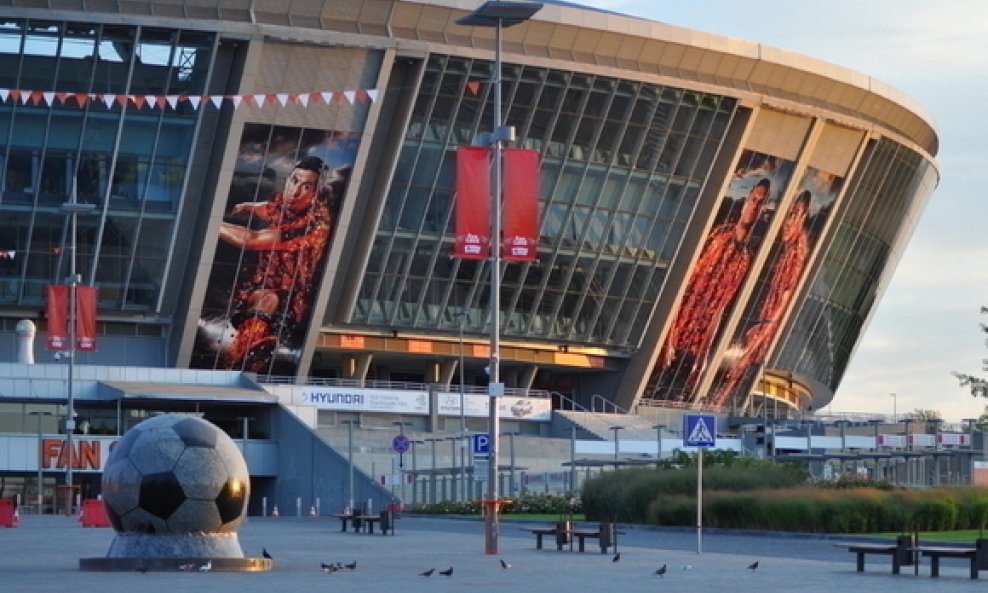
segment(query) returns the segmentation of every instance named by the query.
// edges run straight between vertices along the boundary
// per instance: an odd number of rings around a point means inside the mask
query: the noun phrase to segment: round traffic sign
[[[395,436],[392,441],[392,447],[395,452],[399,453],[403,453],[409,450],[411,445],[411,441],[408,436],[401,434]]]

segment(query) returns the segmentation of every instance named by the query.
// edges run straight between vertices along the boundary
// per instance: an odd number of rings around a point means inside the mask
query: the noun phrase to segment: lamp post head
[[[494,0],[488,0],[472,12],[456,20],[457,24],[465,26],[486,27],[498,27],[507,28],[524,22],[532,18],[544,5],[538,2]]]

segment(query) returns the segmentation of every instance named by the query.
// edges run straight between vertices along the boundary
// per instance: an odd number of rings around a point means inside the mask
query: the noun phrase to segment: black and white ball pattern
[[[189,415],[167,414],[145,420],[128,431],[111,451],[102,476],[102,494],[110,521],[117,532],[154,533],[214,533],[235,532],[245,516],[249,494],[249,473],[241,452],[231,438],[210,422]]]

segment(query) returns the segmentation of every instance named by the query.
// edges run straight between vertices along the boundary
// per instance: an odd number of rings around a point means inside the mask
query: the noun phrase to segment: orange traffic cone
[[[273,517],[280,517],[280,516],[277,505],[276,505],[273,507],[273,511],[271,515]]]

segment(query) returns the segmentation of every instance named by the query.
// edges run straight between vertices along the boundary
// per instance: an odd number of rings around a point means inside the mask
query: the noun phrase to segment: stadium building
[[[457,23],[481,3],[471,0],[20,0],[0,5],[0,359],[0,428],[16,453],[0,471],[30,480],[42,432],[57,435],[74,395],[76,432],[110,439],[144,416],[170,410],[198,412],[243,440],[257,491],[287,507],[296,497],[345,499],[332,475],[347,459],[318,436],[352,421],[421,433],[484,431],[491,346],[491,258],[453,258],[457,219],[456,148],[489,143],[499,81],[503,122],[515,130],[508,146],[533,150],[539,155],[537,255],[533,261],[499,260],[498,336],[506,431],[537,437],[557,434],[561,408],[624,413],[651,421],[684,408],[740,417],[809,414],[830,402],[938,178],[938,137],[930,117],[914,101],[871,77],[780,49],[551,0],[527,21],[503,29],[501,79],[495,75],[496,30]],[[55,284],[80,297],[70,305],[74,343],[67,352],[44,347],[66,343]],[[387,495],[369,482],[358,498]],[[30,326],[38,328],[37,343],[25,345]],[[313,458],[334,470],[312,472]]]

